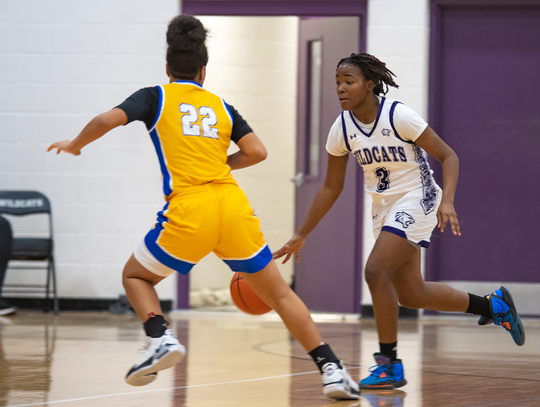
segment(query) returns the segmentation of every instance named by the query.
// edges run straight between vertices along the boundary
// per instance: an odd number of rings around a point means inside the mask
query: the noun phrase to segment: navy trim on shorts
[[[403,230],[399,229],[389,226],[383,226],[381,230],[381,231],[385,231],[396,235],[405,239],[409,240],[406,234]],[[417,243],[418,244],[423,247],[428,248],[430,243],[426,241],[423,240]]]
[[[246,272],[252,274],[257,272],[261,270],[266,267],[273,257],[272,253],[266,244],[265,247],[255,256],[249,259],[239,260],[229,260],[223,259],[224,262],[230,267],[232,271],[237,272]]]

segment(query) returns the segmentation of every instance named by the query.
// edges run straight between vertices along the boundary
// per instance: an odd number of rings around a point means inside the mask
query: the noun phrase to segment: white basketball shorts
[[[442,190],[436,186],[435,187],[419,189],[409,192],[398,198],[388,203],[384,202],[379,203],[375,198],[372,208],[373,231],[376,240],[382,231],[386,231],[395,234],[408,240],[416,246],[429,247],[431,234],[438,222],[436,214],[441,200]]]

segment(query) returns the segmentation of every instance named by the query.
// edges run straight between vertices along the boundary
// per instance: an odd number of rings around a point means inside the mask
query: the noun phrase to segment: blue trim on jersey
[[[383,226],[381,230],[381,231],[385,231],[396,235],[405,239],[409,240],[411,239],[408,239],[406,234],[403,230],[389,226]],[[417,243],[419,245],[426,248],[429,248],[430,243],[427,241],[423,240]]]
[[[377,117],[371,130],[368,135],[365,133],[358,124],[357,121],[358,119],[355,118],[352,111],[349,111],[351,118],[351,119],[360,132],[369,138],[372,135],[376,128],[380,117],[381,115],[382,109],[386,99],[385,97],[382,97],[381,100],[377,115]]]
[[[230,119],[232,125],[234,125],[234,119],[231,111],[229,106],[225,101],[224,99],[221,99],[222,102]]]
[[[352,151],[348,142],[348,138],[345,121],[344,117],[344,113],[343,110],[341,114],[342,122],[342,127],[343,135],[346,147],[350,153]]]
[[[223,259],[224,262],[230,267],[232,271],[239,272],[246,272],[251,274],[259,271],[266,267],[273,257],[272,253],[267,244],[263,249],[253,257],[248,259],[240,260],[229,260]]]
[[[153,123],[148,130],[149,131],[153,130],[160,118],[163,110],[164,104],[164,90],[161,86],[157,86],[159,93],[159,101],[156,116]]]
[[[163,223],[168,222],[168,218],[164,214],[168,208],[169,204],[168,202],[164,207],[162,211],[158,212],[158,222],[154,228],[146,234],[144,241],[146,246],[150,252],[159,262],[172,269],[184,275],[188,274],[195,264],[174,258],[163,250],[157,243],[160,233],[164,230]]]
[[[414,142],[410,140],[405,140],[401,138],[396,129],[394,125],[393,114],[394,116],[394,111],[397,105],[402,103],[398,101],[394,101],[391,107],[389,114],[390,123],[396,137],[400,140],[406,143],[413,144]]]
[[[202,88],[202,85],[199,83],[195,81],[189,80],[179,80],[174,82],[174,83],[185,84],[192,84]]]
[[[166,165],[165,159],[159,135],[156,129],[154,129],[149,132],[157,154],[161,170],[163,177],[163,191],[165,196],[169,196],[172,192],[170,184],[171,180],[171,176],[168,169]]]

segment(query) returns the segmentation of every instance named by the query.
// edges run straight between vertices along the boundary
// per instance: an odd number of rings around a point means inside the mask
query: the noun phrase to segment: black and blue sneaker
[[[374,356],[377,365],[370,368],[371,374],[359,383],[361,389],[392,389],[402,387],[408,383],[404,377],[404,371],[402,361],[399,359],[392,361],[390,357],[382,353],[375,353]]]
[[[496,290],[490,295],[485,297],[489,300],[491,315],[491,317],[481,316],[478,321],[478,325],[486,325],[492,323],[496,325],[504,327],[511,335],[514,341],[518,346],[522,346],[525,342],[525,331],[521,320],[516,310],[511,294],[506,288],[501,286],[500,289]]]

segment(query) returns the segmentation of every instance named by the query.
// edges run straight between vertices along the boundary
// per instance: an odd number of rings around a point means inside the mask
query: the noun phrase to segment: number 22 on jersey
[[[182,125],[182,131],[185,136],[201,136],[214,139],[218,139],[218,129],[213,126],[217,126],[217,116],[215,112],[211,107],[202,106],[198,109],[194,106],[183,102],[179,107],[180,112],[183,114],[181,119]],[[196,124],[199,120],[200,117],[200,125]]]

